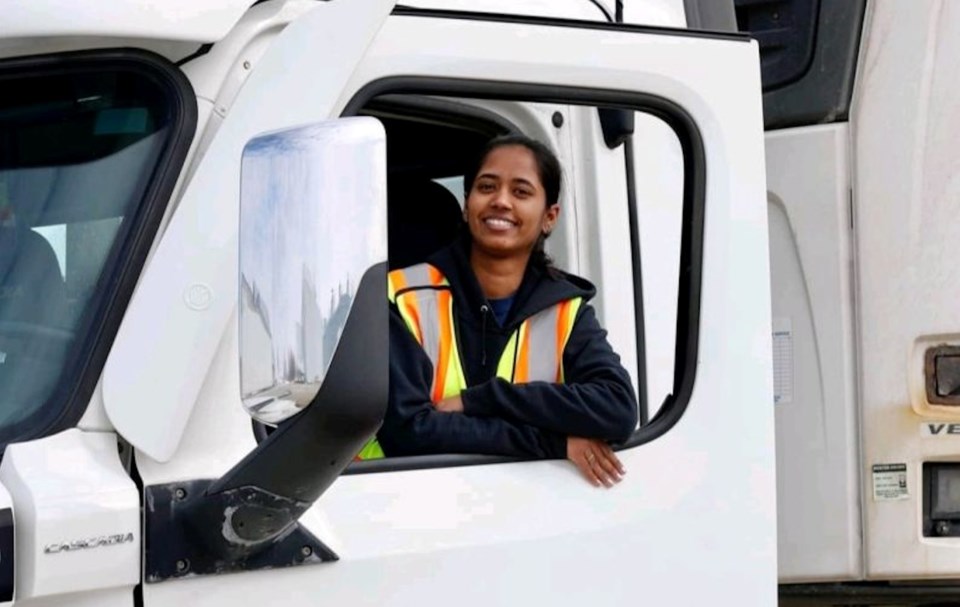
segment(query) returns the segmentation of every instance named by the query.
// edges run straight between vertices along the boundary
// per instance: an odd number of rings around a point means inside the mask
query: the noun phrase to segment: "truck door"
[[[373,26],[358,29],[354,4],[322,3],[283,32],[258,64],[225,119],[216,139],[240,145],[255,134],[359,112],[390,95],[503,100],[545,104],[624,108],[653,114],[672,127],[680,144],[684,171],[683,230],[678,296],[676,364],[671,398],[618,453],[629,473],[611,491],[592,487],[565,461],[504,461],[464,456],[400,458],[351,466],[304,517],[301,522],[338,556],[334,562],[224,575],[188,575],[142,584],[144,606],[300,603],[311,604],[616,604],[627,603],[695,605],[735,596],[740,604],[772,605],[776,599],[775,502],[765,190],[757,48],[748,38],[626,26],[403,9],[386,16],[364,9]],[[137,465],[145,486],[217,476],[234,463],[255,443],[248,420],[237,402],[236,330],[230,305],[217,308],[218,291],[235,292],[236,230],[232,224],[240,175],[238,148],[221,148],[216,140],[200,165],[128,312],[124,325],[156,336],[155,356],[141,354],[135,369],[118,356],[105,384],[107,407],[120,432],[138,448]],[[630,281],[637,260],[594,243],[577,241],[600,209],[626,208],[626,200],[579,200],[565,218],[577,226],[569,239],[570,258]],[[189,320],[190,326],[207,331],[202,348],[175,325],[186,285],[207,285],[214,294],[206,321]],[[610,313],[604,320],[611,330],[634,330],[633,318]],[[114,353],[133,352],[137,341],[122,334]],[[197,379],[189,390],[170,388],[188,371]],[[222,230],[216,238],[198,233],[215,218]],[[182,416],[180,428],[163,425],[163,411]],[[132,418],[144,413],[159,420],[150,427]],[[572,147],[598,144],[575,135]],[[592,170],[585,164],[566,166],[568,172]],[[206,256],[196,266],[186,262],[198,252]]]

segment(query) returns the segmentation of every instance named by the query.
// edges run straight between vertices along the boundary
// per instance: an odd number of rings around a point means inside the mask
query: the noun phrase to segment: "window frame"
[[[506,134],[517,134],[521,132],[515,124],[506,118],[490,110],[454,100],[427,96],[408,95],[392,95],[388,93],[379,95],[369,101],[373,102],[372,109],[369,104],[361,109],[369,115],[378,113],[403,112],[403,118],[415,121],[433,121],[445,125],[492,132],[496,129]]]
[[[68,52],[0,60],[0,82],[29,76],[111,71],[132,73],[149,80],[164,92],[166,108],[170,115],[169,132],[158,151],[155,165],[145,169],[146,184],[142,198],[125,220],[131,225],[124,241],[114,241],[108,256],[109,262],[97,282],[96,290],[102,293],[99,308],[87,312],[93,317],[71,352],[72,368],[64,368],[59,385],[37,412],[0,433],[0,454],[9,443],[37,439],[76,426],[86,411],[97,386],[125,312],[155,238],[196,132],[198,113],[195,93],[186,76],[172,63],[156,53],[138,49],[119,48]]]
[[[392,94],[433,95],[577,105],[611,106],[650,114],[661,119],[675,132],[683,153],[684,181],[673,392],[649,423],[638,428],[630,438],[616,449],[632,448],[654,440],[669,431],[683,415],[691,397],[696,377],[699,339],[707,165],[702,135],[693,117],[680,105],[666,98],[646,93],[568,86],[561,86],[419,76],[391,76],[369,82],[356,92],[341,113],[342,118],[355,115],[375,97]],[[378,459],[353,462],[343,471],[344,475],[402,471],[433,468],[527,461],[523,458],[467,454],[439,454]],[[637,270],[640,260],[632,259],[635,292],[642,292],[641,275]],[[638,226],[631,222],[631,239],[639,240]],[[643,330],[642,325],[635,328],[638,332],[638,354],[645,346],[639,339]]]

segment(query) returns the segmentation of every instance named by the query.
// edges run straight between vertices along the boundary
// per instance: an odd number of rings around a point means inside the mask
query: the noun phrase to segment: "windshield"
[[[18,74],[0,74],[0,228],[0,439],[4,444],[24,435],[36,435],[59,417],[73,396],[103,324],[104,309],[116,286],[123,256],[142,210],[143,202],[172,127],[169,95],[160,83],[136,70],[115,67],[93,69],[89,67],[72,70],[64,67]]]

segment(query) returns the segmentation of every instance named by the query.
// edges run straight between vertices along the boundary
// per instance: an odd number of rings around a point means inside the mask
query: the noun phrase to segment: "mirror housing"
[[[241,165],[239,310],[241,393],[245,409],[259,422],[275,424],[296,414],[314,400],[331,364],[363,274],[376,263],[386,260],[385,137],[381,123],[371,118],[347,118],[258,136],[245,145]]]

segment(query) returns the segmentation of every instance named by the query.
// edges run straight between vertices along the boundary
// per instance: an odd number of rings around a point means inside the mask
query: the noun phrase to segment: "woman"
[[[592,484],[610,486],[619,481],[625,470],[607,442],[627,440],[637,424],[637,407],[630,381],[587,302],[596,292],[588,281],[553,269],[542,245],[557,222],[562,175],[559,161],[545,145],[524,136],[506,136],[490,141],[476,167],[465,176],[465,233],[459,241],[433,255],[427,263],[391,273],[391,380],[389,406],[378,439],[386,456],[438,453],[477,453],[571,460]]]

